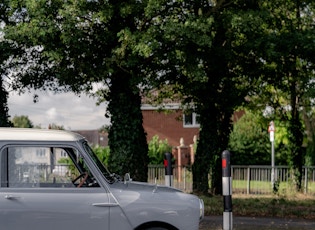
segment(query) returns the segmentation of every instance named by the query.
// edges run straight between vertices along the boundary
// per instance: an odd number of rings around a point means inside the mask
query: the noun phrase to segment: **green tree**
[[[268,132],[268,125],[270,121],[268,118],[264,117],[262,113],[255,111],[246,110],[246,113],[233,125],[233,129],[229,138],[229,149],[232,154],[232,159],[231,157],[232,164],[245,165],[271,165],[271,148],[270,135]],[[289,156],[288,151],[288,139],[286,126],[279,121],[274,121],[276,130],[274,143],[275,153],[275,165],[287,165]]]
[[[102,163],[106,166],[108,166],[108,161],[110,154],[110,150],[108,146],[106,147],[96,146],[98,147],[93,147],[93,151],[97,156]]]
[[[248,111],[234,124],[233,129],[230,136],[229,143],[229,149],[232,154],[231,163],[241,165],[269,165],[271,161],[270,152],[270,146],[269,136],[267,131],[266,124],[261,124],[259,117],[256,116]]]
[[[62,124],[61,126],[54,123],[51,124],[49,124],[48,129],[60,130],[64,130],[65,129]]]
[[[102,127],[101,127],[97,130],[101,133],[102,132],[107,133],[109,129],[109,125],[102,125]]]
[[[33,124],[31,120],[27,117],[29,116],[22,115],[20,116],[14,116],[12,120],[12,122],[14,126],[14,127],[23,128],[33,128]]]
[[[104,84],[104,88],[99,90],[100,101],[105,99],[109,103],[106,115],[111,118],[111,126],[109,130],[109,145],[111,149],[109,169],[119,174],[129,172],[135,180],[147,181],[148,148],[144,131],[142,125],[142,114],[140,108],[141,100],[139,86],[144,75],[143,71],[146,61],[136,53],[132,52],[130,46],[134,45],[129,39],[132,33],[138,32],[143,17],[145,2],[140,1],[130,2],[104,1],[63,1],[59,0],[51,1],[14,0],[9,2],[11,7],[10,15],[16,26],[7,28],[5,35],[26,52],[13,60],[20,64],[15,74],[13,89],[33,88],[37,89],[50,90],[57,92],[70,90],[78,93],[83,92],[90,93],[94,83]]]
[[[243,103],[246,95],[253,84],[253,80],[256,75],[253,66],[257,68],[260,64],[253,48],[255,39],[261,35],[262,18],[257,16],[257,1],[189,1],[157,2],[153,1],[147,13],[155,14],[155,24],[150,29],[155,32],[150,35],[153,52],[158,58],[154,64],[162,70],[156,75],[151,75],[160,82],[155,81],[158,86],[162,98],[174,96],[179,97],[183,102],[183,108],[194,111],[200,115],[200,132],[193,169],[193,188],[195,192],[208,193],[209,189],[208,175],[211,169],[211,191],[215,193],[221,193],[222,188],[221,169],[221,163],[220,158],[222,151],[226,149],[228,144],[228,137],[231,130],[231,117],[235,108]],[[157,45],[155,41],[161,41]],[[157,102],[163,100],[158,98]]]
[[[268,106],[273,109],[269,119],[278,117],[281,122],[287,124],[288,137],[289,163],[295,175],[295,183],[297,190],[301,190],[302,171],[302,167],[304,163],[305,150],[303,146],[304,140],[304,126],[302,122],[302,118],[303,110],[307,109],[305,102],[313,99],[308,97],[310,89],[313,89],[314,65],[314,38],[315,38],[313,21],[314,5],[313,1],[302,1],[298,0],[290,1],[279,0],[275,1],[268,1],[261,5],[265,11],[266,31],[265,35],[258,42],[260,50],[261,61],[265,63],[262,72],[263,78],[256,88],[259,92],[255,95],[257,100],[252,100],[252,102],[259,105]]]
[[[227,146],[231,125],[230,119],[234,109],[243,103],[248,103],[246,99],[255,94],[264,98],[271,95],[262,93],[261,89],[273,87],[286,93],[288,104],[282,106],[284,108],[289,105],[291,108],[289,113],[284,113],[288,119],[280,121],[287,124],[292,166],[296,172],[300,171],[303,157],[302,144],[303,131],[299,112],[301,95],[301,90],[310,89],[310,81],[305,76],[312,76],[313,65],[312,64],[314,44],[313,11],[313,1],[231,1],[175,1],[171,3],[167,1],[151,2],[151,6],[147,12],[155,16],[155,24],[151,28],[150,40],[142,43],[151,44],[152,52],[159,58],[155,65],[162,70],[157,75],[151,74],[154,78],[160,80],[160,96],[167,97],[174,95],[184,98],[184,103],[186,107],[193,104],[193,108],[200,116],[200,134],[193,171],[194,179],[194,191],[208,193],[208,173],[211,167],[211,191],[220,193],[221,187],[221,166],[220,157],[222,152]],[[164,55],[159,50],[168,51]],[[302,178],[299,172],[299,176],[297,182]]]
[[[143,181],[147,181],[148,149],[146,138],[142,124],[142,114],[140,109],[141,105],[141,98],[138,89],[133,84],[131,79],[122,72],[114,78],[109,97],[111,100],[108,108],[111,113],[111,126],[108,133],[109,145],[111,152],[108,162],[109,169],[115,172],[119,172],[120,174],[128,172],[135,179]]]
[[[6,13],[8,9],[8,1],[2,1],[2,3],[0,3],[0,126],[3,127],[8,127],[12,126],[12,124],[9,120],[10,117],[8,113],[9,109],[7,104],[8,94],[7,90],[5,86],[6,73],[4,65],[5,65],[5,62],[10,56],[13,52],[13,48],[11,43],[3,38],[3,29],[7,22],[8,24],[8,16]]]
[[[307,89],[310,82],[306,77],[312,74],[314,38],[312,1],[249,1],[245,0],[201,1],[179,1],[158,0],[129,2],[77,1],[47,1],[15,0],[11,2],[13,11],[11,18],[18,22],[17,26],[5,34],[17,44],[23,45],[26,54],[17,61],[32,60],[25,71],[17,73],[15,88],[29,87],[59,90],[66,86],[65,90],[72,90],[76,92],[89,91],[95,82],[101,82],[108,86],[98,92],[101,97],[109,102],[108,110],[113,122],[109,134],[113,169],[119,173],[123,170],[128,171],[137,179],[144,180],[148,158],[140,108],[141,100],[140,95],[142,88],[158,88],[162,97],[180,98],[187,109],[196,111],[200,116],[200,136],[193,170],[194,190],[198,192],[207,193],[209,188],[208,173],[211,168],[211,191],[217,193],[221,193],[221,154],[228,144],[228,137],[231,130],[231,116],[235,108],[245,102],[246,96],[260,95],[269,96],[265,88],[270,86],[287,93],[291,108],[291,114],[286,114],[289,122],[288,137],[291,144],[292,162],[298,162],[293,168],[301,169],[301,127],[299,109],[301,105],[301,89]]]
[[[305,125],[305,129],[307,136],[307,142],[306,155],[305,164],[309,166],[314,165],[315,165],[315,115],[312,103],[312,100],[309,100],[309,103],[306,103],[305,109],[302,111],[303,115],[303,120]]]
[[[11,127],[12,125],[12,124],[9,119],[10,117],[8,113],[9,109],[7,105],[8,92],[6,90],[4,86],[3,78],[2,78],[0,74],[0,127]]]

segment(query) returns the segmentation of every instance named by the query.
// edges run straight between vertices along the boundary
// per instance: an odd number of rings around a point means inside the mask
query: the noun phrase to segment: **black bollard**
[[[232,230],[233,228],[232,204],[232,186],[231,171],[230,156],[230,152],[226,150],[222,152],[222,185],[224,209],[223,216],[223,230]]]
[[[171,153],[165,153],[164,158],[165,175],[165,185],[168,186],[172,187],[173,181],[172,163],[172,157]]]

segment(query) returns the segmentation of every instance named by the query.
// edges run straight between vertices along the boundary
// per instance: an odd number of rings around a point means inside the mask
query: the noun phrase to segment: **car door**
[[[47,148],[49,153],[52,148],[24,147],[10,147],[1,151],[1,171],[0,206],[0,217],[1,229],[12,230],[26,229],[35,230],[67,230],[71,229],[82,230],[90,229],[97,230],[109,230],[109,210],[111,205],[109,202],[109,195],[105,188],[99,186],[93,187],[75,187],[71,180],[69,181],[62,176],[65,173],[70,176],[71,171],[63,172],[71,166],[64,166],[58,169],[56,161],[52,162],[51,156],[46,156]],[[71,167],[75,167],[72,163]]]
[[[8,188],[2,188],[0,194],[0,218],[1,228],[8,230],[30,229],[33,230],[67,230],[71,229],[82,230],[91,229],[95,230],[108,229],[109,221],[109,207],[101,206],[100,204],[108,203],[108,199],[107,195],[102,188],[94,188],[90,189],[82,188],[78,189],[74,188],[16,188],[12,189]]]

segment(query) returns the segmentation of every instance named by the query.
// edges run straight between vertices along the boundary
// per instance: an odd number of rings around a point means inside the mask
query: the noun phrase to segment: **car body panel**
[[[0,194],[0,218],[1,228],[8,230],[30,229],[35,230],[51,230],[55,229],[64,230],[72,229],[81,230],[91,229],[96,230],[122,230],[137,229],[141,226],[162,227],[158,224],[173,227],[165,229],[198,230],[199,222],[203,215],[203,202],[198,197],[173,188],[145,183],[135,182],[128,178],[124,181],[112,174],[96,159],[95,155],[87,145],[86,140],[81,135],[66,131],[26,129],[0,128],[0,177],[1,181]],[[59,163],[65,159],[70,160],[70,165],[66,166]],[[77,184],[73,179],[76,173],[80,176]],[[72,182],[64,181],[71,177]],[[65,157],[57,158],[58,154]],[[83,187],[79,186],[81,180]],[[88,176],[83,179],[84,175]]]
[[[183,230],[188,230],[195,229],[199,224],[199,198],[193,195],[188,194],[176,189],[164,186],[135,182],[129,182],[125,183],[117,182],[110,187],[112,193],[116,198],[122,209],[125,211],[126,215],[134,227],[142,223],[149,219],[159,222],[163,222],[172,223],[176,219],[181,219],[176,225],[177,228]],[[150,205],[147,205],[149,201]]]
[[[0,212],[1,228],[11,230],[15,229],[17,230],[22,228],[26,229],[39,230],[71,229],[76,225],[81,227],[75,229],[89,229],[92,225],[94,229],[98,229],[109,230],[109,219],[110,207],[107,206],[100,207],[93,205],[99,203],[108,203],[108,193],[104,192],[103,188],[84,189],[70,188],[65,189],[53,188],[29,188],[25,189],[21,188],[8,189],[0,189]]]

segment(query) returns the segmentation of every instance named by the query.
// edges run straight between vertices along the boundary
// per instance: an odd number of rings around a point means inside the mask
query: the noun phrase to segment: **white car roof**
[[[0,143],[2,140],[11,141],[16,141],[14,140],[23,141],[78,141],[84,139],[84,137],[77,133],[72,132],[63,130],[38,129],[32,128],[7,128],[1,127],[0,130]]]

